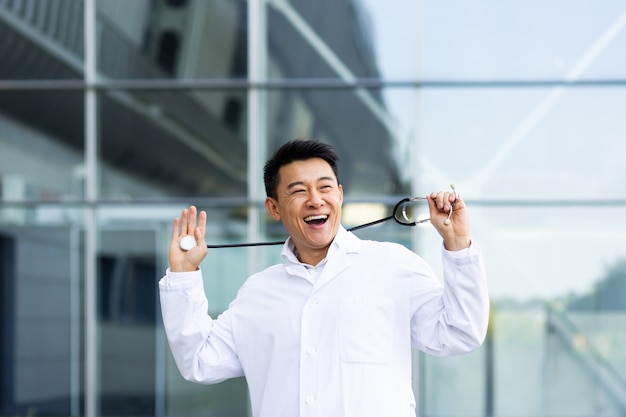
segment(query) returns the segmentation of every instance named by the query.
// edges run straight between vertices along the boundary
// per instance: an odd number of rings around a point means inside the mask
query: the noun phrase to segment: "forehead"
[[[326,161],[320,158],[312,158],[305,160],[298,160],[282,166],[279,171],[280,177],[280,186],[286,186],[295,181],[308,182],[331,178],[336,180],[336,177],[332,168]]]

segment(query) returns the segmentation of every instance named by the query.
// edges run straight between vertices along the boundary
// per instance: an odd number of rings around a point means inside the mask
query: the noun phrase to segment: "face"
[[[295,161],[281,167],[279,171],[280,181],[277,188],[276,199],[268,197],[265,202],[266,207],[270,215],[276,220],[280,220],[294,243],[298,253],[298,258],[302,262],[314,265],[325,258],[329,246],[335,236],[340,225],[341,215],[341,207],[343,200],[343,191],[330,165],[321,158],[314,158],[302,161]]]

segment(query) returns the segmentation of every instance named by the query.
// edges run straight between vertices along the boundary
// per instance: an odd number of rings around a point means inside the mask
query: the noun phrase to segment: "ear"
[[[340,193],[340,202],[343,203],[343,188],[341,184],[338,184],[338,188]]]
[[[276,200],[270,197],[266,197],[265,202],[265,206],[267,211],[271,217],[275,220],[279,221],[280,219],[280,214],[278,208],[278,204]]]

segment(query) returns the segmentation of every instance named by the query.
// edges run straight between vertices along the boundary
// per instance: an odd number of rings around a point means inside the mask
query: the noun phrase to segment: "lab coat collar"
[[[358,253],[361,245],[361,240],[352,233],[347,231],[341,224],[337,233],[329,248],[326,258],[321,262],[326,262],[323,272],[317,281],[314,287],[319,288],[348,267],[350,262],[347,256],[348,253]],[[297,276],[308,279],[308,272],[305,265],[298,260],[294,252],[295,248],[289,237],[282,248],[281,256],[285,262],[285,266],[286,272],[290,275]]]

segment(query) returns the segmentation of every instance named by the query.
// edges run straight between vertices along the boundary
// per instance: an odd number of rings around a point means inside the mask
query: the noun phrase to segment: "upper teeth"
[[[327,215],[317,215],[313,216],[309,216],[304,219],[304,221],[309,222],[309,221],[318,220],[323,220],[327,218]]]

